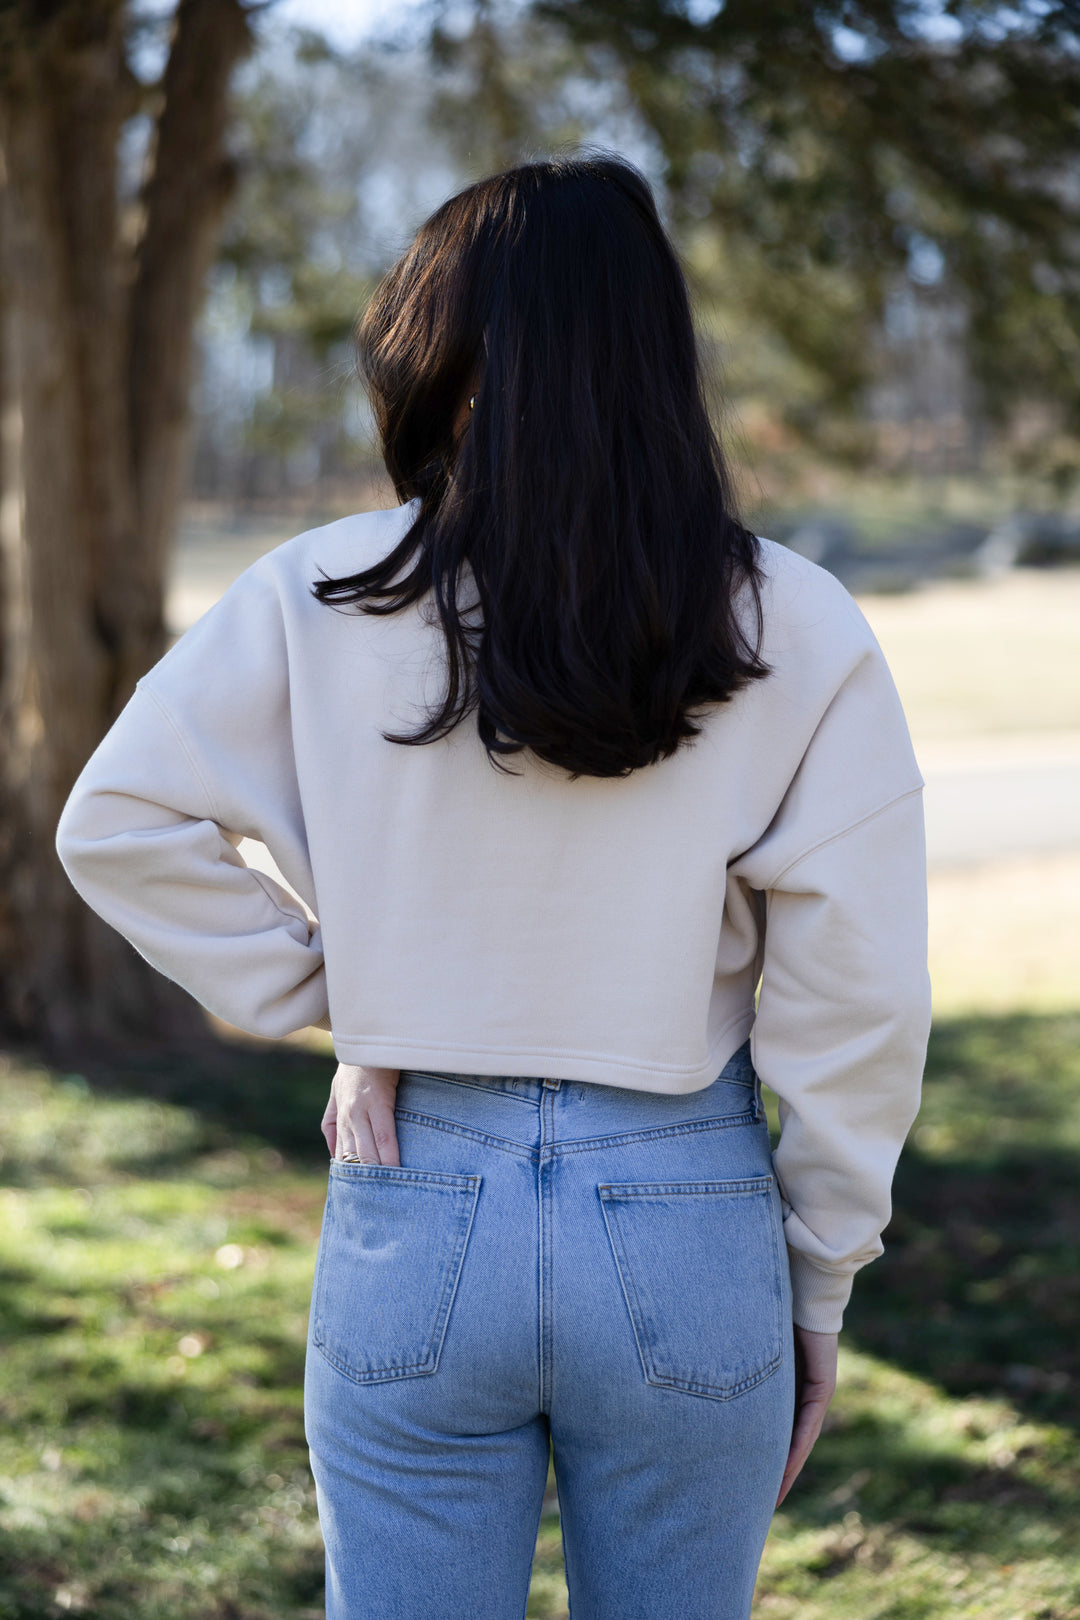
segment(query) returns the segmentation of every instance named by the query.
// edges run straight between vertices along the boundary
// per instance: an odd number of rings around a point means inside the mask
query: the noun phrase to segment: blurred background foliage
[[[169,636],[180,633],[258,553],[308,525],[391,500],[353,369],[351,331],[371,289],[429,210],[467,180],[519,159],[589,143],[622,150],[651,178],[690,273],[715,409],[755,527],[833,569],[857,593],[894,669],[929,785],[931,953],[936,1009],[922,1112],[901,1162],[885,1256],[858,1278],[842,1342],[841,1388],[809,1467],[773,1524],[754,1603],[770,1620],[1080,1620],[1080,1202],[1080,818],[1068,816],[1080,783],[1080,571],[1080,527],[1080,23],[1072,0],[546,0],[410,0],[357,27],[358,5],[281,0],[242,12],[253,48],[237,51],[224,130],[228,183],[197,317],[190,448],[164,594]],[[12,1039],[0,1064],[0,1620],[319,1620],[323,1563],[300,1409],[306,1315],[326,1179],[318,1122],[335,1062],[324,1032],[264,1043],[213,1022],[214,1041],[196,1052],[150,1001],[149,968],[90,933],[75,986],[92,986],[68,1060]],[[20,583],[57,528],[45,507],[19,532],[9,394],[0,425],[0,861],[23,908],[11,921],[0,882],[0,967],[9,979],[33,951],[58,1002],[77,942],[24,869],[54,861],[11,816],[22,781],[61,784],[101,734],[122,679],[89,707],[58,766],[5,771],[28,736],[45,752],[71,704],[62,693],[39,724],[39,678],[82,633],[47,611],[81,591],[78,546],[99,547],[112,516],[66,533],[36,651],[18,662]],[[0,114],[17,46],[71,17],[122,33],[115,174],[120,249],[144,236],[178,9],[168,0],[10,0],[0,5]],[[548,1481],[528,1614],[566,1620],[554,1478]],[[84,590],[84,609],[110,651],[124,642],[110,614],[146,534],[119,525],[118,572]],[[128,592],[119,609],[143,620],[163,582],[156,552],[143,595]],[[187,22],[228,14],[232,0],[183,0]],[[46,493],[62,481],[49,443],[38,473]],[[85,1037],[105,1024],[124,1039],[103,1054]],[[11,326],[0,324],[0,384],[8,386]],[[0,315],[13,284],[0,228]],[[274,872],[269,854],[245,840],[244,859]]]
[[[458,184],[523,157],[587,143],[616,146],[639,161],[655,183],[691,273],[718,394],[767,499],[811,495],[824,464],[939,481],[987,474],[1012,480],[1013,499],[1045,504],[1069,496],[1080,474],[1080,125],[1076,19],[1067,5],[915,4],[908,0],[803,5],[781,0],[730,0],[722,6],[654,0],[583,0],[526,5],[480,0],[477,4],[404,7],[399,25],[350,53],[302,31],[283,31],[239,74],[235,147],[244,175],[223,240],[202,335],[206,374],[221,376],[224,338],[247,337],[247,356],[262,379],[228,427],[252,458],[294,454],[285,467],[247,466],[248,487],[341,474],[371,449],[366,416],[350,384],[349,328],[367,289],[430,207]],[[226,391],[203,387],[195,492],[229,494],[242,462],[221,457]],[[326,422],[336,398],[339,438]]]

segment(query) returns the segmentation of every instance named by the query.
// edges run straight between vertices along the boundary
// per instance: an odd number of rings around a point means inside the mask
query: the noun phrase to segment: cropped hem
[[[339,1062],[364,1066],[542,1079],[546,1078],[584,1081],[627,1089],[675,1095],[691,1093],[711,1085],[732,1055],[746,1039],[755,1020],[752,1007],[727,1022],[714,1036],[705,1062],[698,1066],[652,1065],[637,1063],[617,1055],[583,1053],[553,1048],[490,1047],[378,1037],[351,1038],[334,1031],[334,1050]]]

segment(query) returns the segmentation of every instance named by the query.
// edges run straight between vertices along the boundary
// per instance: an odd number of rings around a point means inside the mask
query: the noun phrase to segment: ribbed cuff
[[[843,1311],[851,1295],[854,1274],[823,1268],[803,1254],[789,1247],[788,1254],[792,1291],[794,1323],[810,1331],[825,1333],[840,1333],[842,1325]]]

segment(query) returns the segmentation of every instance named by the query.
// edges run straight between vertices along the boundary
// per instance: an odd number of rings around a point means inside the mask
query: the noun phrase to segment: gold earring
[[[470,411],[474,410],[475,406],[476,398],[476,394],[470,396],[469,403],[469,407]]]

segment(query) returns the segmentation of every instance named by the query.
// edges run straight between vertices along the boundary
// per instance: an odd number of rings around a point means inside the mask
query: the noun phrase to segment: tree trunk
[[[243,9],[233,0],[181,0],[178,31],[165,74],[163,104],[157,130],[155,157],[144,195],[146,223],[137,253],[137,275],[131,301],[131,338],[128,354],[129,403],[141,540],[160,580],[171,541],[186,457],[194,326],[223,211],[235,185],[235,171],[225,149],[229,80],[250,39]]]
[[[164,575],[181,485],[193,327],[230,176],[224,145],[229,78],[250,40],[240,0],[180,0],[163,88],[152,169],[142,197],[143,230],[138,244],[124,243],[116,204],[118,140],[137,88],[126,63],[124,0],[64,0],[50,8],[25,5],[8,14],[0,80],[0,143],[4,164],[0,239],[0,1039],[37,1047],[57,1060],[163,1042],[199,1045],[211,1038],[202,1010],[87,908],[68,882],[54,850],[55,828],[70,785],[144,672],[165,651]]]

